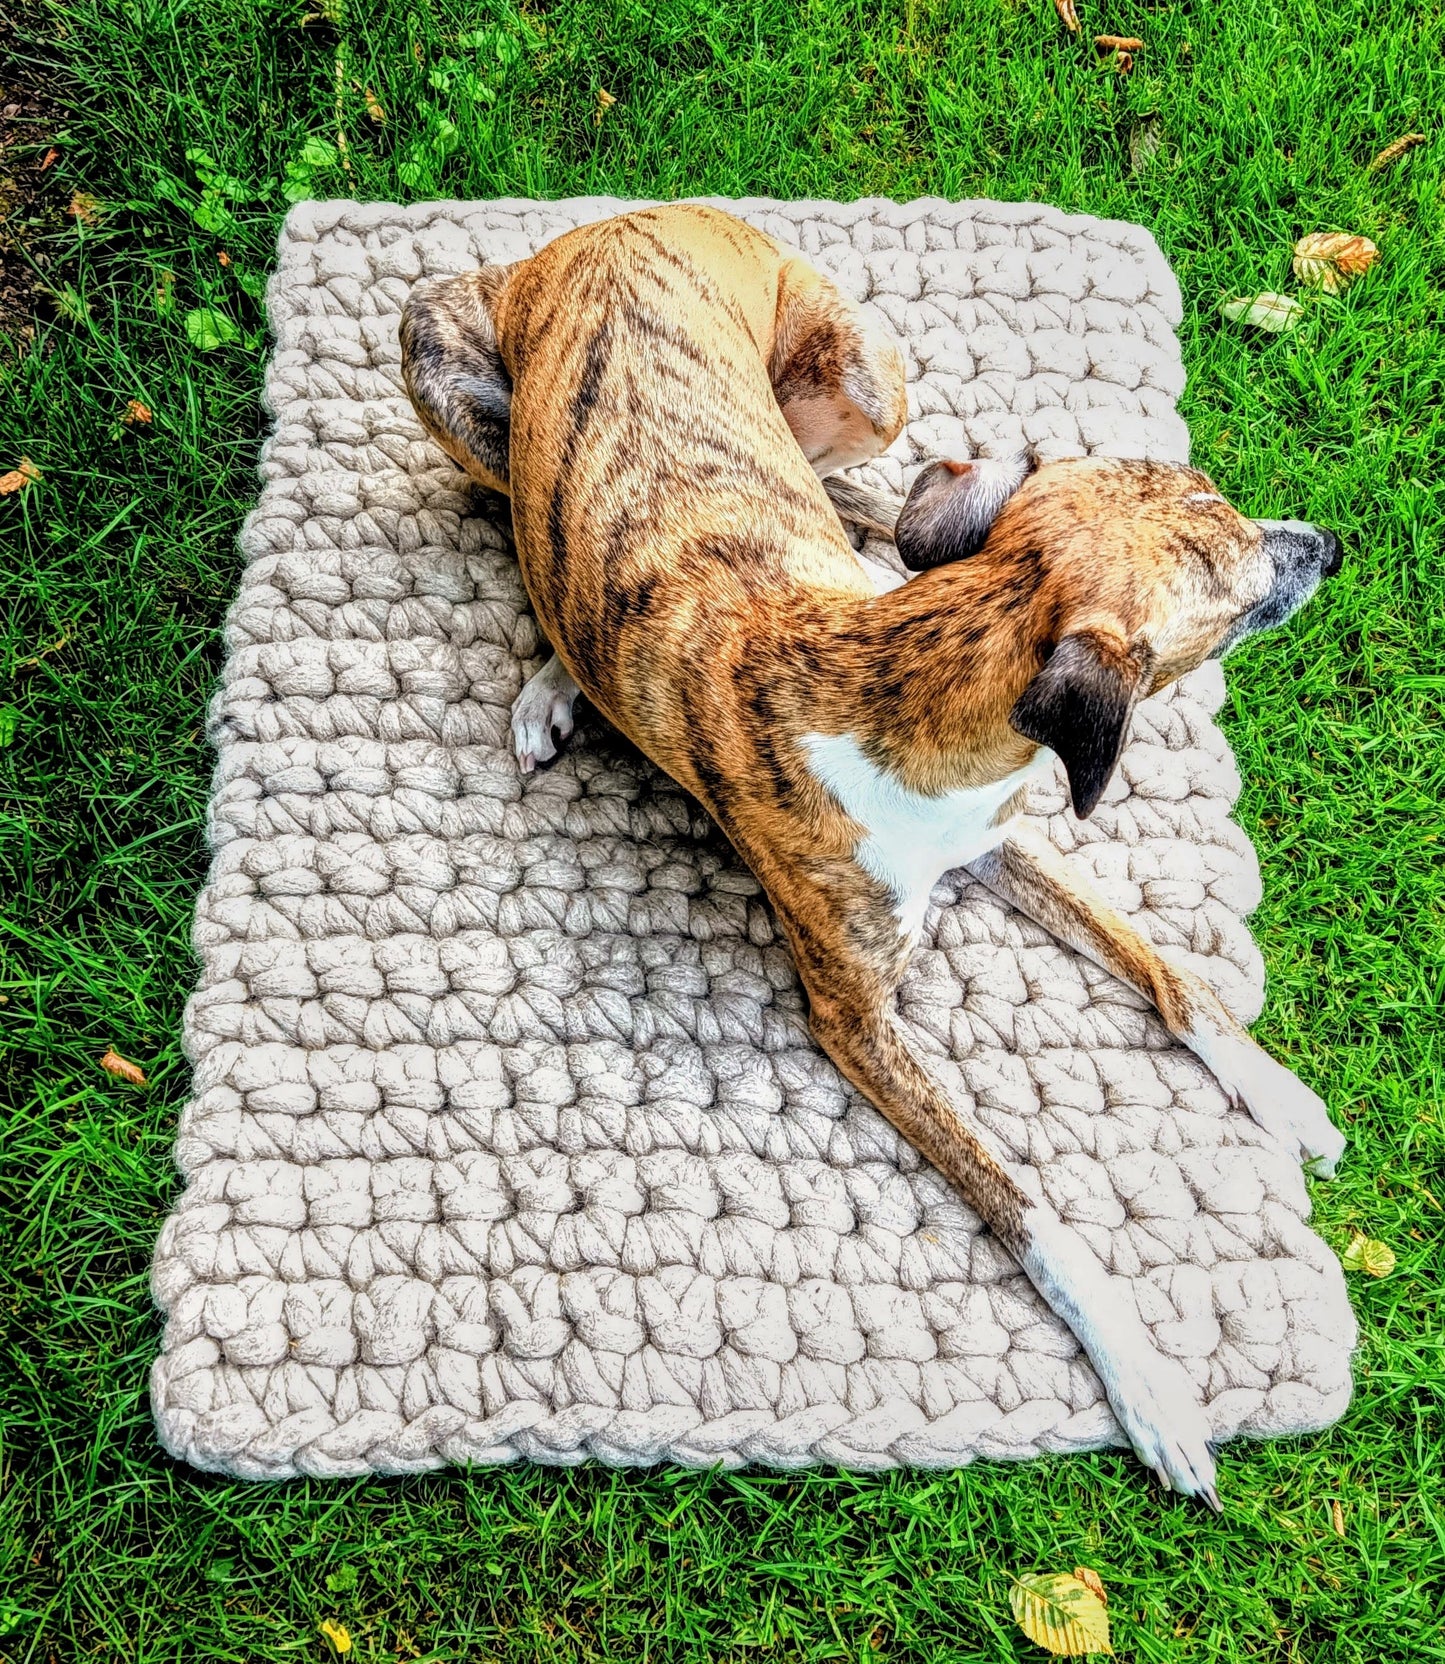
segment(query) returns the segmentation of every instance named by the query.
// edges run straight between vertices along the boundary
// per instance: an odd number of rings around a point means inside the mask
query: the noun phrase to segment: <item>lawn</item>
[[[650,0],[556,0],[516,10],[498,0],[210,0],[27,0],[0,30],[0,84],[24,88],[1,161],[0,474],[27,455],[43,477],[0,504],[0,1660],[322,1660],[321,1620],[346,1625],[358,1660],[989,1660],[1042,1657],[1009,1618],[1009,1574],[1090,1565],[1108,1584],[1116,1650],[1130,1660],[1445,1660],[1442,1186],[1442,762],[1445,468],[1445,15],[1438,0],[1079,1],[1084,32],[1070,36],[1047,0]],[[1316,1227],[1338,1249],[1359,1229],[1394,1247],[1393,1274],[1349,1279],[1362,1330],[1354,1407],[1326,1436],[1223,1451],[1224,1517],[1162,1495],[1124,1454],[881,1477],[525,1469],[258,1489],[192,1473],[155,1446],[144,1387],[161,1329],[146,1288],[149,1251],[178,1182],[168,1151],[188,1077],[178,1043],[211,759],[201,734],[262,433],[263,289],[286,194],[378,198],[723,193],[1031,198],[1150,225],[1180,275],[1195,457],[1247,513],[1319,520],[1346,538],[1348,571],[1290,626],[1232,659],[1227,724],[1246,784],[1238,815],[1261,851],[1266,899],[1254,922],[1271,978],[1259,1036],[1323,1093],[1353,1141],[1338,1181],[1313,1186]],[[1382,260],[1337,302],[1311,299],[1298,329],[1276,338],[1221,319],[1228,295],[1289,288],[1290,244],[1320,228],[1371,236]],[[1146,40],[1128,77],[1094,51],[1103,30]],[[109,1045],[144,1065],[146,1088],[111,1079],[98,1065]],[[1376,172],[1370,158],[1408,131],[1428,141]]]

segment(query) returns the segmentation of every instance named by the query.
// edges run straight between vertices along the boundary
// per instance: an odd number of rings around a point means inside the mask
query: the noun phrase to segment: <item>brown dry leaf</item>
[[[1367,171],[1373,173],[1387,168],[1410,150],[1426,142],[1426,135],[1419,133],[1409,133],[1402,136],[1384,148],[1368,165]]]
[[[1031,1574],[1016,1577],[1010,1593],[1010,1605],[1016,1621],[1029,1639],[1057,1656],[1113,1652],[1109,1639],[1109,1619],[1102,1599],[1075,1574]]]
[[[217,254],[218,263],[224,268],[229,268],[233,263],[232,259],[228,252],[224,250],[220,250]]]
[[[1061,20],[1070,31],[1077,33],[1080,29],[1080,24],[1073,0],[1054,0],[1055,8]]]
[[[1342,1505],[1338,1499],[1333,1499],[1331,1506],[1333,1528],[1337,1536],[1344,1538],[1346,1534]]]
[[[153,420],[153,414],[150,408],[138,399],[133,398],[128,401],[121,418],[122,424],[128,427],[150,425]]]
[[[597,102],[593,117],[593,126],[600,126],[606,111],[617,103],[617,99],[604,89],[598,88],[596,98]]]
[[[108,1049],[100,1060],[101,1067],[113,1076],[136,1086],[143,1086],[147,1084],[144,1072],[138,1065],[120,1055],[112,1049]]]
[[[1137,37],[1126,37],[1106,34],[1094,37],[1096,47],[1108,51],[1136,52],[1143,49],[1145,42]]]
[[[101,211],[101,205],[98,199],[90,193],[75,191],[66,213],[85,226],[93,226],[98,223]]]
[[[22,456],[16,469],[9,471],[0,477],[0,495],[9,495],[21,490],[26,486],[42,478],[41,472],[29,458]]]
[[[52,145],[47,151],[39,166],[39,172],[45,172],[59,159],[60,151]]]
[[[1115,56],[1115,66],[1119,74],[1124,75],[1130,74],[1134,65],[1134,57],[1132,52],[1120,50]]]
[[[368,119],[377,126],[383,126],[387,120],[385,109],[370,87],[366,87],[363,95]]]
[[[1073,1576],[1088,1588],[1094,1592],[1102,1603],[1107,1604],[1107,1593],[1098,1573],[1090,1568],[1080,1566],[1076,1566],[1073,1571]]]
[[[1298,281],[1308,286],[1321,288],[1328,294],[1338,294],[1357,277],[1364,274],[1380,258],[1377,246],[1366,237],[1344,233],[1317,232],[1301,238],[1294,246],[1293,270]]]

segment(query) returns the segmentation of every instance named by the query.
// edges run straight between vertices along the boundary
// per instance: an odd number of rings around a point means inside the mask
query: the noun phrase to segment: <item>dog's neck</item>
[[[1040,748],[1010,727],[1009,712],[1044,662],[1057,631],[1057,610],[1031,558],[1017,561],[965,561],[934,569],[891,591],[829,616],[831,640],[822,659],[830,668],[828,729],[852,733],[872,760],[908,788],[928,795],[996,782],[1030,763]]]

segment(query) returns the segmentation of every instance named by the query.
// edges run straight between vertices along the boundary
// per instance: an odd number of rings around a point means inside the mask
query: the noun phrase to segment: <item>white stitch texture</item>
[[[757,885],[693,802],[593,717],[553,768],[523,779],[508,749],[508,706],[543,652],[504,529],[421,432],[400,387],[396,319],[413,280],[523,256],[559,232],[625,205],[592,200],[419,205],[301,203],[287,218],[268,301],[277,340],[266,389],[274,416],[210,729],[218,754],[209,826],[214,858],[194,924],[202,971],[184,1023],[196,1079],[175,1152],[188,1185],[159,1236],[152,1286],[168,1322],[150,1385],[162,1443],[197,1466],[254,1478],[392,1472],[501,1461],[938,1467],[1122,1442],[1092,1369],[1006,1253],[810,1044],[796,975]],[[933,1065],[1132,1290],[1157,1343],[1189,1370],[1218,1437],[1299,1432],[1329,1424],[1348,1403],[1354,1325],[1337,1259],[1311,1231],[1301,1175],[1131,993],[955,873],[940,884],[900,1005]],[[1015,450],[1186,458],[1177,285],[1148,233],[1031,204],[749,201],[731,206],[805,253],[886,318],[907,349],[911,421],[904,439],[864,475],[899,490],[926,457]],[[1091,822],[1073,821],[1058,780],[1037,789],[1031,809],[1151,938],[1202,973],[1243,1020],[1258,1014],[1264,973],[1244,919],[1260,896],[1254,851],[1229,817],[1239,779],[1213,715],[1225,688],[1213,666],[1139,710],[1119,775]]]

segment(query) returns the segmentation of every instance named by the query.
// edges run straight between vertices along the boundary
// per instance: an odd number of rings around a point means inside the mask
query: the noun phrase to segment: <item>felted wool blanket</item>
[[[546,655],[510,547],[506,504],[475,493],[422,432],[400,385],[397,317],[415,280],[524,256],[564,230],[629,205],[591,199],[418,205],[301,203],[286,220],[268,302],[276,341],[266,392],[274,417],[209,729],[218,756],[208,825],[214,857],[194,922],[201,977],[184,1019],[195,1084],[175,1149],[186,1186],[158,1239],[153,1288],[167,1325],[150,1386],[162,1443],[197,1466],[262,1479],[506,1461],[939,1467],[1123,1442],[1091,1366],[1007,1253],[811,1042],[796,972],[758,885],[698,806],[596,717],[586,718],[555,767],[523,778],[508,743],[510,701]],[[932,1068],[1130,1289],[1156,1344],[1185,1365],[1219,1439],[1320,1429],[1347,1405],[1354,1326],[1337,1259],[1310,1230],[1302,1175],[1131,991],[1054,942],[958,871],[942,881],[899,1004]],[[1017,450],[1186,459],[1177,286],[1143,230],[1024,204],[748,201],[726,205],[804,253],[892,326],[909,361],[907,434],[863,476],[900,491],[926,459]],[[1068,814],[1061,780],[1036,790],[1030,810],[1152,940],[1206,977],[1242,1020],[1258,1015],[1264,973],[1245,921],[1261,895],[1257,860],[1230,815],[1240,781],[1214,716],[1225,687],[1214,664],[1139,709],[1116,781],[1088,824]]]

